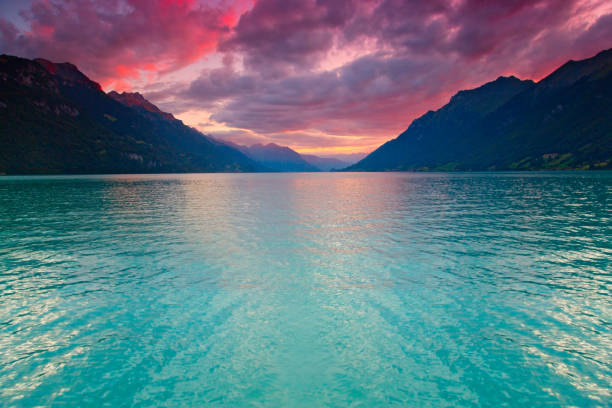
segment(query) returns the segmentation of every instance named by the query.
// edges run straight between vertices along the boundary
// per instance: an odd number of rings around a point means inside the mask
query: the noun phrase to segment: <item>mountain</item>
[[[321,170],[312,164],[307,162],[301,155],[288,147],[278,145],[273,143],[265,144],[256,144],[249,146],[240,146],[239,149],[249,157],[259,163],[263,166],[273,171],[288,172],[315,172]]]
[[[357,162],[361,160],[366,157],[369,153],[364,152],[361,152],[357,153],[346,153],[334,154],[334,158],[336,158],[349,164],[352,164]]]
[[[351,171],[409,170],[413,171],[496,170],[583,169],[612,169],[612,48],[586,60],[568,62],[539,82],[522,81],[514,77],[501,77],[476,89],[461,91],[451,98],[448,104],[436,111],[431,111],[413,121],[409,128],[396,138],[384,144],[362,160],[344,170]]]
[[[307,162],[322,171],[329,171],[337,169],[342,169],[348,166],[350,162],[343,161],[336,158],[320,157],[315,155],[311,155],[301,154],[301,157]]]
[[[90,80],[73,65],[68,63],[55,63],[41,59],[31,60],[5,55],[0,55],[0,173],[13,174],[82,173],[217,172],[262,170],[261,166],[238,150],[209,138],[159,109],[138,94],[104,93],[99,84]]]
[[[133,93],[123,92],[120,94],[115,91],[111,91],[107,95],[126,106],[131,107],[138,110],[142,113],[148,112],[162,116],[170,121],[175,119],[173,115],[169,113],[161,111],[159,108],[144,98],[141,94],[137,92]]]
[[[274,143],[265,144],[256,144],[249,146],[238,145],[230,142],[225,142],[241,151],[254,160],[271,171],[288,172],[306,172],[329,171],[333,169],[343,169],[351,163],[334,158],[329,158],[312,155],[300,154],[288,147],[278,145]]]

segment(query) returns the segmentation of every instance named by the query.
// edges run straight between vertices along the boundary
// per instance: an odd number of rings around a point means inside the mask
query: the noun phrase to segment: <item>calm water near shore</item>
[[[398,174],[394,173],[121,175],[112,176],[0,177],[0,406],[271,407],[526,407],[549,406],[610,407],[612,399],[612,172],[563,173]]]

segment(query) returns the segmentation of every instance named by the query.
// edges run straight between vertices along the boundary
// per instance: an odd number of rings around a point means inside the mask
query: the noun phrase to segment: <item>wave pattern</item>
[[[499,406],[609,406],[612,396],[612,173],[466,174],[239,174],[51,177],[5,177],[0,179],[0,406],[187,406],[250,407]]]

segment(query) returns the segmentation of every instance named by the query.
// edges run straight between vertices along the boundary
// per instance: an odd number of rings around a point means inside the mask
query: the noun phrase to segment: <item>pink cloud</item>
[[[138,79],[140,71],[154,72],[175,70],[195,62],[204,55],[214,50],[221,35],[227,33],[237,18],[233,13],[232,9],[208,6],[192,0],[111,0],[104,1],[74,0],[50,1],[36,0],[28,10],[21,13],[24,20],[30,25],[29,29],[21,32],[9,22],[0,19],[0,41],[3,51],[27,57],[41,57],[57,61],[69,61],[74,63],[88,75],[104,84],[120,80]]]
[[[236,93],[226,105],[212,116],[213,120],[283,138],[283,131],[288,131],[285,143],[300,143],[293,135],[301,130],[312,130],[326,134],[369,137],[375,135],[381,143],[406,128],[412,119],[445,103],[458,90],[477,86],[503,75],[517,75],[523,78],[540,78],[570,58],[585,58],[612,46],[609,16],[592,14],[605,2],[588,2],[576,0],[525,0],[486,2],[476,0],[427,2],[390,0],[366,2],[342,2],[342,13],[331,23],[326,17],[325,2],[302,2],[291,20],[282,18],[288,12],[272,0],[262,0],[250,13],[242,17],[231,38],[228,48],[245,53],[252,74],[282,65],[285,75],[258,79],[256,92]],[[358,44],[369,39],[376,41],[379,50],[351,61],[339,69],[329,72],[310,72],[317,61],[323,59],[332,47]],[[321,139],[325,145],[343,145],[337,138]],[[318,33],[325,33],[317,46]],[[278,38],[268,34],[278,29]],[[304,32],[313,33],[309,38]],[[197,99],[197,93],[189,96]]]
[[[172,113],[205,110],[213,120],[231,127],[249,130],[248,137],[265,137],[281,144],[307,146],[344,146],[348,143],[367,145],[384,142],[406,128],[415,117],[441,106],[458,90],[474,87],[503,75],[538,79],[569,59],[582,59],[612,46],[612,6],[604,0],[519,0],[497,1],[467,0],[336,0],[252,0],[178,1],[163,0],[49,1],[36,0],[22,15],[30,28],[25,31],[0,18],[0,45],[3,51],[29,57],[44,57],[56,61],[72,61],[94,79],[125,90],[135,78],[158,78],[153,74],[170,72],[189,65],[214,52],[224,64],[221,68],[207,69],[177,83],[157,84],[144,94]],[[344,58],[340,64],[326,64],[340,55]],[[328,71],[320,70],[321,66],[333,66]]]
[[[244,54],[246,66],[266,76],[281,76],[290,72],[297,66],[311,66],[333,46],[334,38],[354,13],[357,7],[356,2],[349,0],[321,1],[308,0],[259,0],[254,4],[253,8],[242,15],[233,30],[231,35],[220,44],[220,50],[238,52]]]

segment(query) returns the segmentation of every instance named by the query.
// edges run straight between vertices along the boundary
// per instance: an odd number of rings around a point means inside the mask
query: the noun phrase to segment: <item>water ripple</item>
[[[0,182],[0,405],[10,407],[51,406],[250,406],[254,407],[491,406],[557,406],[608,407],[612,396],[612,173],[421,174],[250,174],[3,177]]]

